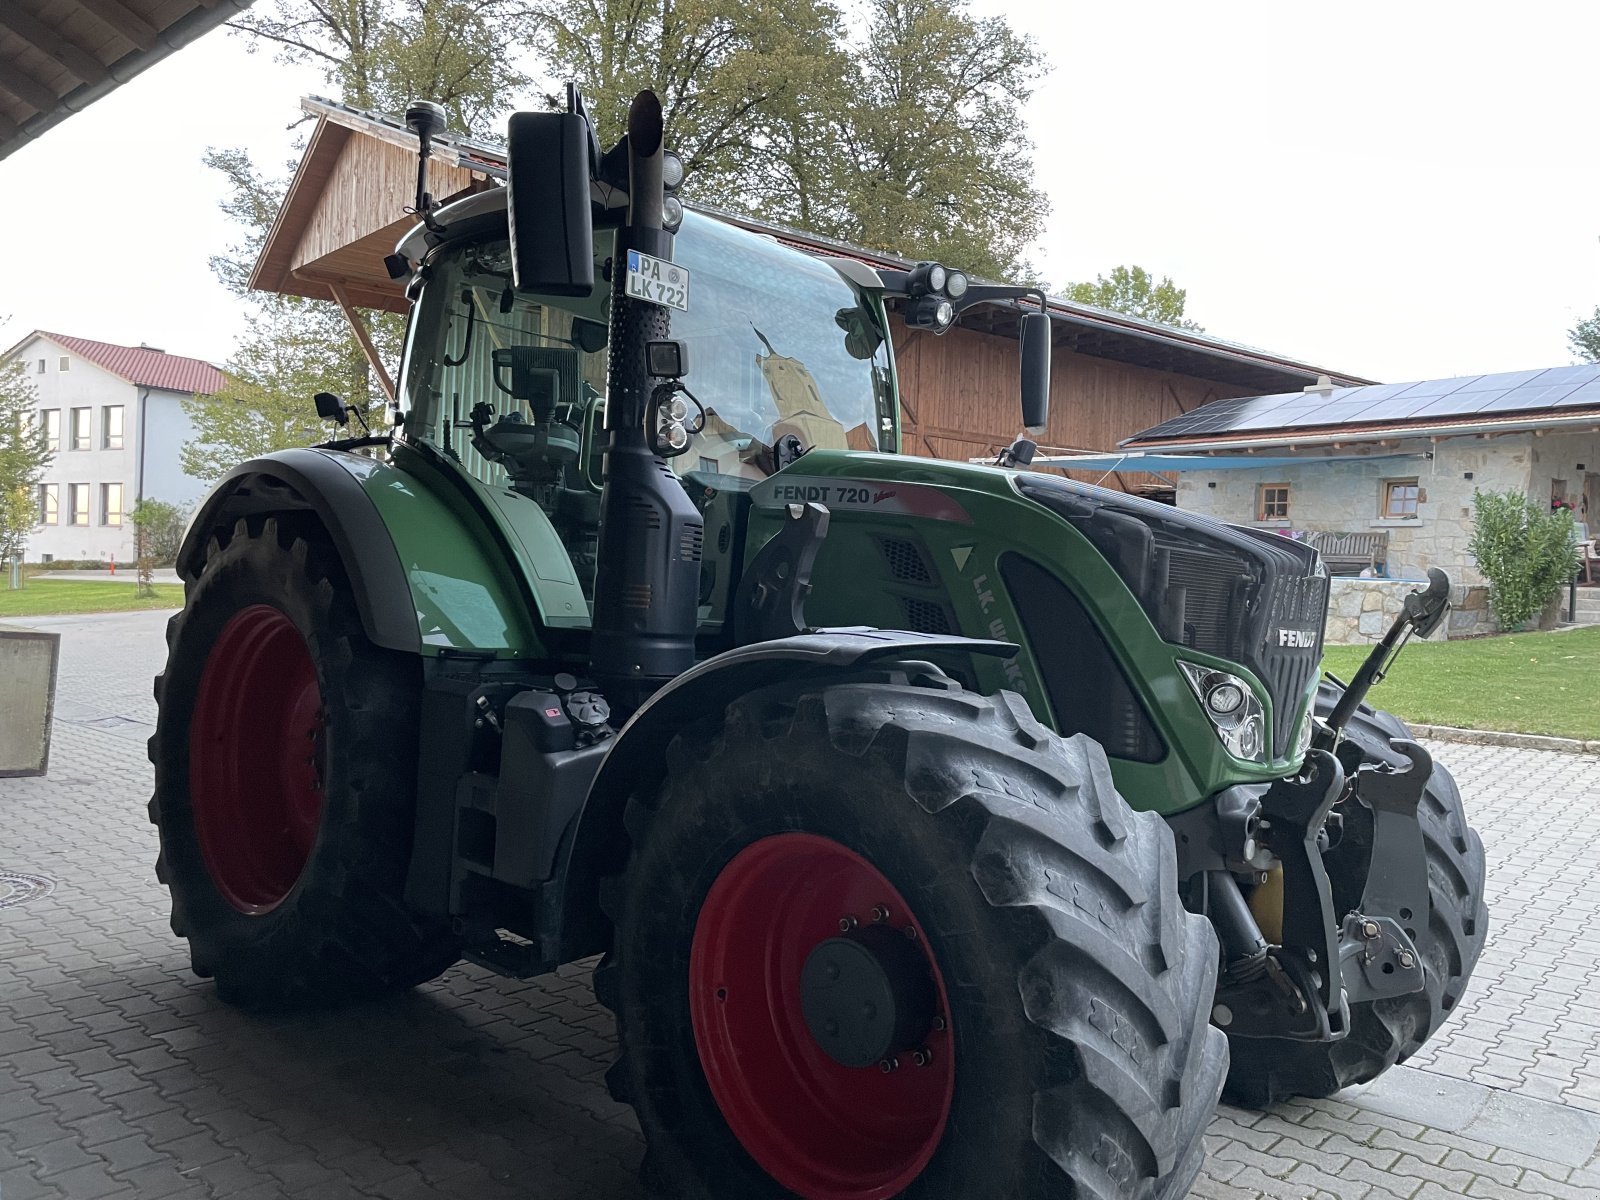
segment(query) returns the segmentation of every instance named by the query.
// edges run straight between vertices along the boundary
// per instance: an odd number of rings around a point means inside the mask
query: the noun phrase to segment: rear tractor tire
[[[890,1196],[1181,1200],[1195,1177],[1226,1067],[1226,1039],[1208,1024],[1218,953],[1210,926],[1180,906],[1172,835],[1156,815],[1134,813],[1116,793],[1100,746],[1082,737],[1063,740],[1040,725],[1012,693],[990,697],[885,678],[761,689],[679,735],[668,750],[664,784],[630,799],[625,818],[632,849],[622,876],[606,881],[601,900],[616,924],[614,946],[594,975],[597,995],[617,1016],[622,1054],[607,1076],[614,1096],[634,1106],[648,1142],[644,1178],[662,1196],[884,1200]]]
[[[375,647],[365,638],[347,580],[332,549],[314,532],[298,536],[274,517],[238,523],[225,547],[214,540],[184,610],[168,623],[168,665],[155,684],[160,716],[149,748],[157,783],[148,811],[161,836],[156,876],[171,889],[173,931],[188,940],[194,971],[214,978],[223,1000],[253,1009],[323,1005],[372,996],[434,978],[457,960],[458,948],[444,927],[412,919],[402,902],[415,802],[420,667],[415,657]]]
[[[1367,1082],[1412,1056],[1439,1028],[1461,998],[1484,945],[1489,925],[1484,893],[1486,867],[1482,842],[1468,823],[1459,789],[1447,770],[1436,762],[1418,808],[1426,862],[1417,865],[1428,877],[1430,912],[1421,914],[1376,911],[1368,914],[1393,918],[1411,933],[1422,958],[1425,984],[1421,992],[1351,1005],[1351,1032],[1340,1042],[1318,1044],[1231,1037],[1232,1061],[1225,1096],[1231,1103],[1259,1109],[1293,1096],[1327,1097],[1346,1087]],[[1403,722],[1392,714],[1362,705],[1346,727],[1345,738],[1360,748],[1364,762],[1405,767],[1410,761],[1391,747],[1394,740],[1413,737]],[[1355,907],[1361,898],[1364,856],[1354,851],[1363,835],[1370,841],[1370,826],[1351,825],[1364,809],[1346,813],[1345,842],[1324,857],[1339,915]],[[1344,689],[1325,680],[1319,687],[1315,706],[1318,717],[1328,717]]]

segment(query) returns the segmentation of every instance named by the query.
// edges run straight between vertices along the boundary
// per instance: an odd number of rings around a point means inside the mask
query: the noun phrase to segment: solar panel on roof
[[[1594,405],[1600,405],[1600,378],[1596,378],[1590,382],[1583,384],[1567,394],[1560,401],[1557,407],[1584,407]]]
[[[1444,396],[1460,389],[1469,380],[1458,377],[1447,379],[1420,381],[1413,384],[1403,392],[1399,394],[1399,398],[1412,399]]]
[[[1600,407],[1600,363],[1340,389],[1327,393],[1298,392],[1230,400],[1209,405],[1149,429],[1129,441],[1343,425],[1366,426],[1406,421],[1440,420],[1486,413],[1503,414],[1561,408]]]

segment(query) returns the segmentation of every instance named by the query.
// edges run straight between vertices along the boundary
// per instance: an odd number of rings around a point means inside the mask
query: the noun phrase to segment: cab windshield
[[[688,312],[671,311],[671,336],[686,343],[688,372],[683,382],[707,410],[706,426],[687,453],[671,461],[674,469],[757,480],[776,470],[775,448],[792,436],[801,448],[894,450],[895,442],[889,354],[878,303],[847,282],[828,264],[759,235],[689,212],[675,241],[674,261],[689,270]],[[487,403],[497,419],[519,410],[530,422],[535,416],[510,385],[509,351],[515,347],[540,347],[533,360],[551,381],[541,395],[554,402],[554,421],[576,432],[594,427],[594,408],[605,401],[609,287],[603,276],[613,253],[614,231],[600,230],[595,238],[596,288],[588,297],[543,297],[512,291],[507,243],[500,237],[449,250],[430,262],[425,294],[412,319],[403,385],[407,436],[439,445],[486,482],[504,482],[503,470],[475,452],[471,429],[474,409]],[[589,467],[588,484],[598,487],[598,472]]]

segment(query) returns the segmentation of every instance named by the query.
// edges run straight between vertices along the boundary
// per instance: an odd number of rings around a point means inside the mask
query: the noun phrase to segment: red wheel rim
[[[321,697],[315,669],[305,638],[283,612],[266,605],[254,605],[237,612],[219,633],[205,665],[196,696],[190,734],[190,792],[196,830],[204,862],[221,896],[237,910],[254,915],[272,910],[286,897],[303,871],[319,828],[322,808],[322,768],[325,749]]]
[[[878,1200],[901,1193],[927,1165],[944,1131],[955,1087],[948,998],[924,931],[902,896],[870,862],[837,842],[811,834],[787,833],[758,840],[735,856],[715,879],[696,923],[689,968],[691,1023],[702,1067],[722,1115],[747,1152],[776,1182],[810,1200]],[[806,1025],[800,1002],[800,974],[810,953],[823,941],[841,936],[841,918],[870,923],[879,905],[888,911],[885,924],[903,933],[909,929],[934,986],[937,1018],[919,1047],[930,1055],[925,1066],[900,1053],[896,1070],[843,1066],[821,1048]]]

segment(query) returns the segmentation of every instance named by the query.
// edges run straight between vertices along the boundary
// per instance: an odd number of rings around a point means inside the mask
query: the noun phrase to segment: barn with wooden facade
[[[310,97],[302,105],[317,124],[249,282],[255,289],[336,301],[364,337],[358,309],[405,310],[401,286],[389,278],[383,262],[416,219],[404,212],[414,199],[417,142],[400,121]],[[1132,434],[1220,399],[1297,390],[1326,376],[1342,387],[1371,382],[1200,334],[1054,298],[1050,305],[1054,334],[1051,420],[1039,445],[1058,453],[1107,451]],[[990,306],[969,311],[961,326],[942,335],[909,328],[896,317],[892,321],[902,389],[904,451],[955,460],[994,455],[1017,435],[1018,309]],[[503,147],[447,135],[433,141],[429,189],[446,200],[499,185],[505,174]],[[818,255],[851,257],[881,268],[903,269],[911,264],[899,258],[710,208],[704,212]],[[1083,478],[1170,500],[1174,481],[1152,474],[1098,471]],[[368,349],[374,372],[392,395],[386,364]]]

